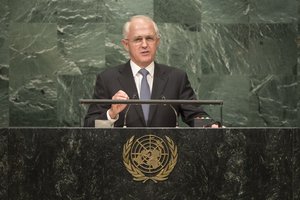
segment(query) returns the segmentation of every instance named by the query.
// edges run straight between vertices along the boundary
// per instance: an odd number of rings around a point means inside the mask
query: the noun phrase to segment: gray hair
[[[123,38],[126,39],[127,39],[127,35],[128,35],[131,22],[135,19],[142,19],[146,21],[148,21],[152,23],[153,23],[153,24],[155,31],[157,37],[160,38],[160,35],[159,30],[156,23],[149,17],[144,15],[134,15],[136,16],[132,16],[129,21],[126,22],[123,27]]]

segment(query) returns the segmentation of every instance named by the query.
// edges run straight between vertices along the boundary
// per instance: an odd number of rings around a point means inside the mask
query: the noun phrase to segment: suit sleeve
[[[84,126],[87,127],[94,127],[95,125],[95,120],[99,119],[106,120],[107,120],[106,112],[110,107],[110,105],[104,105],[94,104],[90,104],[86,115],[84,121]],[[110,99],[109,95],[105,88],[104,80],[102,78],[101,74],[99,74],[96,79],[96,81],[94,89],[93,99]]]
[[[189,105],[185,104],[180,106],[180,110],[179,111],[182,117],[183,122],[184,122],[190,126],[194,126],[194,118],[199,117],[209,117],[208,115],[201,106],[197,105]],[[180,78],[182,78],[181,83],[182,83],[181,86],[180,90],[179,99],[190,100],[195,100],[197,99],[193,89],[191,86],[190,82],[186,73],[184,73],[184,75]]]

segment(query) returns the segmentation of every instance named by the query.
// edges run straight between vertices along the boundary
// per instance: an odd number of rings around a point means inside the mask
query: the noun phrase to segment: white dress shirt
[[[131,60],[130,63],[131,68],[135,82],[139,97],[140,97],[140,93],[141,83],[143,77],[142,74],[139,73],[139,70],[142,69],[142,68],[137,65]],[[150,63],[145,69],[150,73],[147,75],[147,79],[150,89],[151,94],[152,92],[153,81],[154,71],[154,62]]]

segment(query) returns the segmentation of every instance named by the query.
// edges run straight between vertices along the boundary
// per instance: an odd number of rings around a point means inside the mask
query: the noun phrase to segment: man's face
[[[152,22],[146,21],[142,19],[136,19],[131,22],[128,33],[127,38],[122,40],[122,43],[126,49],[129,53],[131,60],[139,66],[141,67],[145,67],[149,65],[152,61],[154,61],[157,48],[159,44],[159,37],[158,39]]]

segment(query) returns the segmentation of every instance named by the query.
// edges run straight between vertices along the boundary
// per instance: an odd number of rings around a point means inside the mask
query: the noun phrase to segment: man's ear
[[[124,39],[122,39],[121,42],[124,48],[128,51],[128,47],[129,49],[128,44],[128,40]]]
[[[158,48],[160,45],[160,38],[158,38],[157,45]]]

